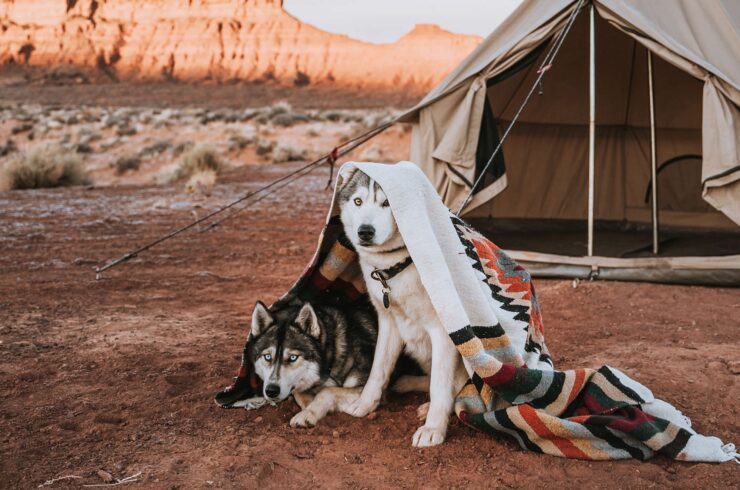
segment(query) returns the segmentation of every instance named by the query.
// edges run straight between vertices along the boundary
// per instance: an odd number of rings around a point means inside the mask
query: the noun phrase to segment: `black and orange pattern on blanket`
[[[632,381],[616,369],[605,366],[599,369],[578,369],[563,371],[532,369],[520,364],[501,362],[502,358],[515,358],[500,351],[501,347],[507,345],[505,332],[498,326],[466,327],[450,335],[461,354],[475,370],[471,379],[456,398],[455,410],[459,418],[468,425],[492,434],[512,437],[525,449],[562,457],[589,460],[604,460],[630,458],[646,459],[657,453],[676,459],[684,459],[684,451],[694,433],[676,424],[642,411],[641,405],[655,400],[644,398],[624,382]],[[541,360],[550,360],[544,345],[544,332],[540,310],[529,273],[494,244],[453,215],[452,220],[473,267],[483,274],[494,298],[504,310],[516,311],[519,319],[529,323],[531,343],[539,343]]]

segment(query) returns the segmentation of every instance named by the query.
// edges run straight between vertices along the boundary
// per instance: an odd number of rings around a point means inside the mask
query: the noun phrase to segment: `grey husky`
[[[272,403],[284,400],[292,395],[302,410],[289,421],[291,426],[313,426],[330,412],[343,411],[358,398],[371,370],[377,336],[377,317],[372,307],[345,309],[312,303],[294,304],[270,310],[261,302],[257,302],[253,311],[252,334],[255,339],[248,354],[257,374],[263,381],[263,396]],[[424,376],[404,376],[397,379],[393,387],[395,392],[428,390],[428,378]]]

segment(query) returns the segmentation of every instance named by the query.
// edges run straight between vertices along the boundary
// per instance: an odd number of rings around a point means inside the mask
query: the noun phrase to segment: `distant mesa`
[[[5,0],[0,5],[0,62],[3,66],[22,65],[44,69],[72,66],[92,70],[109,79],[145,81],[160,80],[193,82],[208,81],[222,82],[238,80],[274,82],[299,86],[322,84],[333,84],[345,87],[395,89],[401,88],[428,89],[439,81],[481,41],[480,37],[450,33],[433,24],[420,24],[393,44],[373,44],[326,32],[293,17],[282,8],[282,0],[109,0]]]

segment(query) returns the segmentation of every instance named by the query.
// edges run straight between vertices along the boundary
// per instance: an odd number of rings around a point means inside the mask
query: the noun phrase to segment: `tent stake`
[[[595,153],[595,114],[596,110],[595,105],[595,8],[593,4],[590,5],[589,60],[589,127],[588,170],[588,221],[587,256],[593,256],[594,234],[594,187]]]
[[[659,251],[658,230],[659,223],[658,212],[658,197],[657,164],[656,132],[655,115],[654,86],[653,72],[652,53],[648,49],[647,54],[649,94],[649,108],[650,122],[651,178],[652,194],[651,198],[652,236],[652,252],[657,255]]]

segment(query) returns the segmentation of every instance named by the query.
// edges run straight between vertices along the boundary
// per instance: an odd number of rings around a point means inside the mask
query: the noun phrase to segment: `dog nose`
[[[360,225],[358,229],[357,233],[360,239],[364,241],[368,241],[372,240],[375,234],[375,230],[373,226],[369,225]]]
[[[273,399],[278,398],[280,394],[280,386],[275,384],[270,384],[265,387],[265,394],[268,398]]]

